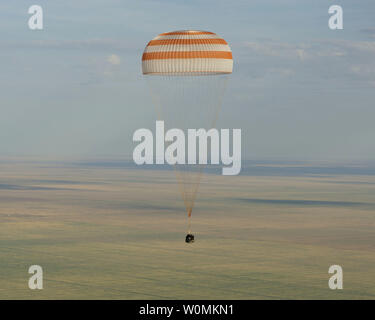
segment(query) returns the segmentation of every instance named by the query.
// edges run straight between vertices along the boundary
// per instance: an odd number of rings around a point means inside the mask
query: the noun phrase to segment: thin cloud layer
[[[121,59],[118,55],[114,54],[112,54],[108,56],[107,61],[112,65],[117,65],[121,64]]]

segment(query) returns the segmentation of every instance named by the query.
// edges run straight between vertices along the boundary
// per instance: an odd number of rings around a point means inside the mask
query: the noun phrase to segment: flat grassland
[[[187,221],[173,171],[34,163],[14,163],[5,161],[0,164],[0,299],[331,299],[375,299],[375,175],[336,174],[292,176],[257,175],[231,177],[208,174],[203,177],[193,216],[193,231],[196,236],[195,244],[184,243]],[[44,290],[30,290],[28,286],[28,267],[33,264],[42,265],[44,273]],[[344,290],[330,290],[328,286],[328,267],[336,264],[342,266],[344,273]]]

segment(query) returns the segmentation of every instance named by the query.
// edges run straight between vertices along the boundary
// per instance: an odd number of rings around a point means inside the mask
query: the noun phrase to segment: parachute
[[[165,129],[179,128],[185,132],[189,129],[198,129],[202,128],[208,130],[215,127],[229,75],[232,73],[233,65],[232,52],[226,41],[214,33],[206,31],[192,30],[184,30],[164,33],[157,36],[147,44],[142,57],[142,72],[147,80],[153,102],[156,108],[157,118],[164,121]],[[201,179],[203,165],[198,164],[182,164],[178,162],[175,166],[175,170],[188,219],[188,235],[191,235],[191,218]]]

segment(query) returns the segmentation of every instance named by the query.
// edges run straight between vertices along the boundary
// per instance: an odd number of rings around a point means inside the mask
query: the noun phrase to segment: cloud
[[[293,70],[289,68],[271,68],[268,70],[270,74],[274,75],[276,74],[287,77],[295,74],[294,70]]]
[[[349,67],[349,71],[352,78],[353,79],[357,80],[361,80],[367,83],[368,86],[374,87],[375,85],[375,64],[370,65],[366,64],[354,64]]]
[[[347,53],[354,54],[358,53],[369,54],[375,54],[375,42],[371,41],[356,41],[340,40],[330,41],[330,45],[340,49],[350,51]],[[329,42],[324,42],[327,43]]]
[[[289,77],[293,81],[298,84],[307,81],[311,83],[321,83],[325,81],[343,81],[346,83],[361,82],[367,85],[373,86],[375,79],[375,62],[373,58],[375,54],[375,42],[371,41],[345,40],[329,40],[317,39],[308,43],[303,41],[297,42],[290,42],[273,39],[255,39],[257,40],[237,43],[233,47],[234,51],[238,57],[238,61],[247,68],[251,68],[251,75],[254,82],[254,79],[264,82],[280,81],[281,78]]]
[[[282,42],[274,40],[264,40],[260,41],[242,42],[240,48],[243,52],[260,54],[264,56],[276,57],[288,59],[293,59],[298,58],[301,62],[310,59],[324,57],[340,57],[361,54],[375,54],[375,42],[371,41],[328,40],[319,40],[313,41],[308,44],[304,43],[298,43]]]
[[[338,46],[339,45],[334,46],[333,44],[322,43],[318,41],[312,42],[308,44],[304,43],[295,43],[283,42],[271,40],[264,40],[266,41],[252,42],[246,42],[242,43],[241,48],[246,51],[251,51],[252,53],[259,54],[263,56],[275,57],[280,58],[287,60],[293,60],[297,59],[300,61],[305,61],[316,58],[323,57],[336,57],[345,56],[346,54],[342,47]]]
[[[254,41],[243,42],[241,46],[244,49],[246,49],[258,54],[275,57],[292,58],[297,58],[302,61],[309,57],[308,56],[307,49],[309,49],[311,45],[302,44],[304,43],[299,44],[295,44],[286,42],[282,42],[270,40],[262,41],[252,42]]]
[[[48,39],[44,40],[36,40],[16,41],[0,42],[0,48],[3,49],[28,48],[26,49],[35,48],[51,49],[68,50],[79,50],[106,51],[110,50],[125,51],[129,52],[130,51],[134,52],[137,51],[145,45],[135,41],[131,41],[122,39],[102,38],[93,38],[91,39],[63,40]]]
[[[112,54],[108,56],[107,61],[108,62],[112,65],[119,65],[121,62],[121,60],[119,56],[115,54]]]
[[[371,38],[375,38],[375,27],[371,27],[373,28],[369,28],[361,29],[360,32],[366,35]]]
[[[375,74],[375,65],[370,66],[366,64],[367,65],[352,65],[350,68],[351,72],[358,75],[366,75]]]

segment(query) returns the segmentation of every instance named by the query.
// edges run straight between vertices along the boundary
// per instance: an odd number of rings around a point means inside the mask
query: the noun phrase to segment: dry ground
[[[173,171],[161,171],[119,168],[100,168],[44,163],[22,163],[2,162],[0,166],[0,299],[82,299],[86,298],[141,299],[345,299],[375,299],[375,176],[334,175],[297,177],[253,176],[230,177],[211,175],[204,176],[193,215],[193,229],[197,241],[191,245],[185,244],[186,220]],[[344,291],[333,291],[328,288],[328,267],[334,264],[342,265],[344,272]],[[28,289],[28,267],[34,263],[44,268],[44,289],[40,291]]]

